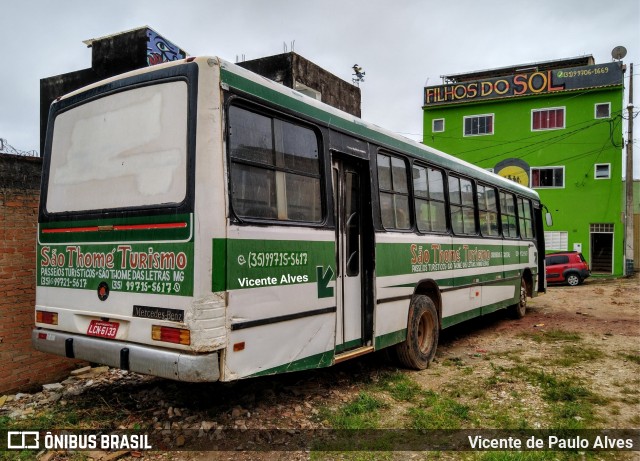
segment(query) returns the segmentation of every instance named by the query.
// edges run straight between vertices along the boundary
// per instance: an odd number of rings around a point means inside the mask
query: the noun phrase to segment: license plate
[[[111,322],[98,320],[91,320],[90,324],[87,330],[87,335],[111,339],[115,338],[119,327],[119,323],[115,322]]]

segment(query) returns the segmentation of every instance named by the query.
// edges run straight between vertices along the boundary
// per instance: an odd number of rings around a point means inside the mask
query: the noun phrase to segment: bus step
[[[344,361],[350,359],[361,356],[374,351],[374,346],[364,346],[359,348],[355,349],[339,354],[334,357],[334,364],[336,364]]]

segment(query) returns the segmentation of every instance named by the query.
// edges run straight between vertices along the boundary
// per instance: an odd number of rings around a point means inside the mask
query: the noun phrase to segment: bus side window
[[[516,206],[515,197],[511,194],[503,192],[500,192],[501,217],[503,236],[509,238],[517,238],[518,236],[516,218]]]
[[[229,145],[231,178],[231,200],[234,211],[238,217],[319,223],[322,218],[322,211],[320,186],[319,145],[316,133],[312,129],[237,107],[232,105],[229,109]]]
[[[475,206],[473,198],[474,194],[472,181],[452,175],[448,179],[452,229],[455,234],[464,234],[469,235],[476,234],[475,215]]]
[[[414,165],[413,170],[413,181],[415,204],[417,227],[422,232],[447,232],[447,227],[444,188],[444,177],[442,171],[436,169]]]
[[[530,239],[534,237],[533,223],[532,219],[531,208],[531,204],[530,200],[522,198],[518,198],[519,210],[519,221],[521,234],[522,238]]]
[[[497,198],[497,194],[495,189],[489,186],[481,185],[477,185],[477,196],[479,211],[481,233],[486,236],[499,236],[498,215]]]
[[[407,174],[407,167],[405,161],[400,158],[383,154],[378,154],[377,158],[378,164],[378,180],[380,192],[380,203],[382,223],[386,229],[398,229],[407,230],[411,228]]]

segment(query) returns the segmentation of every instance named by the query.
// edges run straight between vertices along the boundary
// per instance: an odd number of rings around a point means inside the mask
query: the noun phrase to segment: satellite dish
[[[617,46],[612,50],[611,54],[613,58],[613,59],[620,60],[624,58],[626,56],[627,52],[626,48],[623,46]]]

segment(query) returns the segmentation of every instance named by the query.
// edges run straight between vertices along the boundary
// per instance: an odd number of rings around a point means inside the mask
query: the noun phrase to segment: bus
[[[388,347],[405,367],[422,370],[433,360],[441,329],[502,309],[510,309],[516,318],[525,315],[527,299],[545,290],[542,206],[535,191],[354,117],[217,57],[192,57],[119,75],[60,97],[51,105],[45,145],[37,241],[37,282],[33,346],[40,351],[146,374],[187,382],[225,381],[328,366]]]

